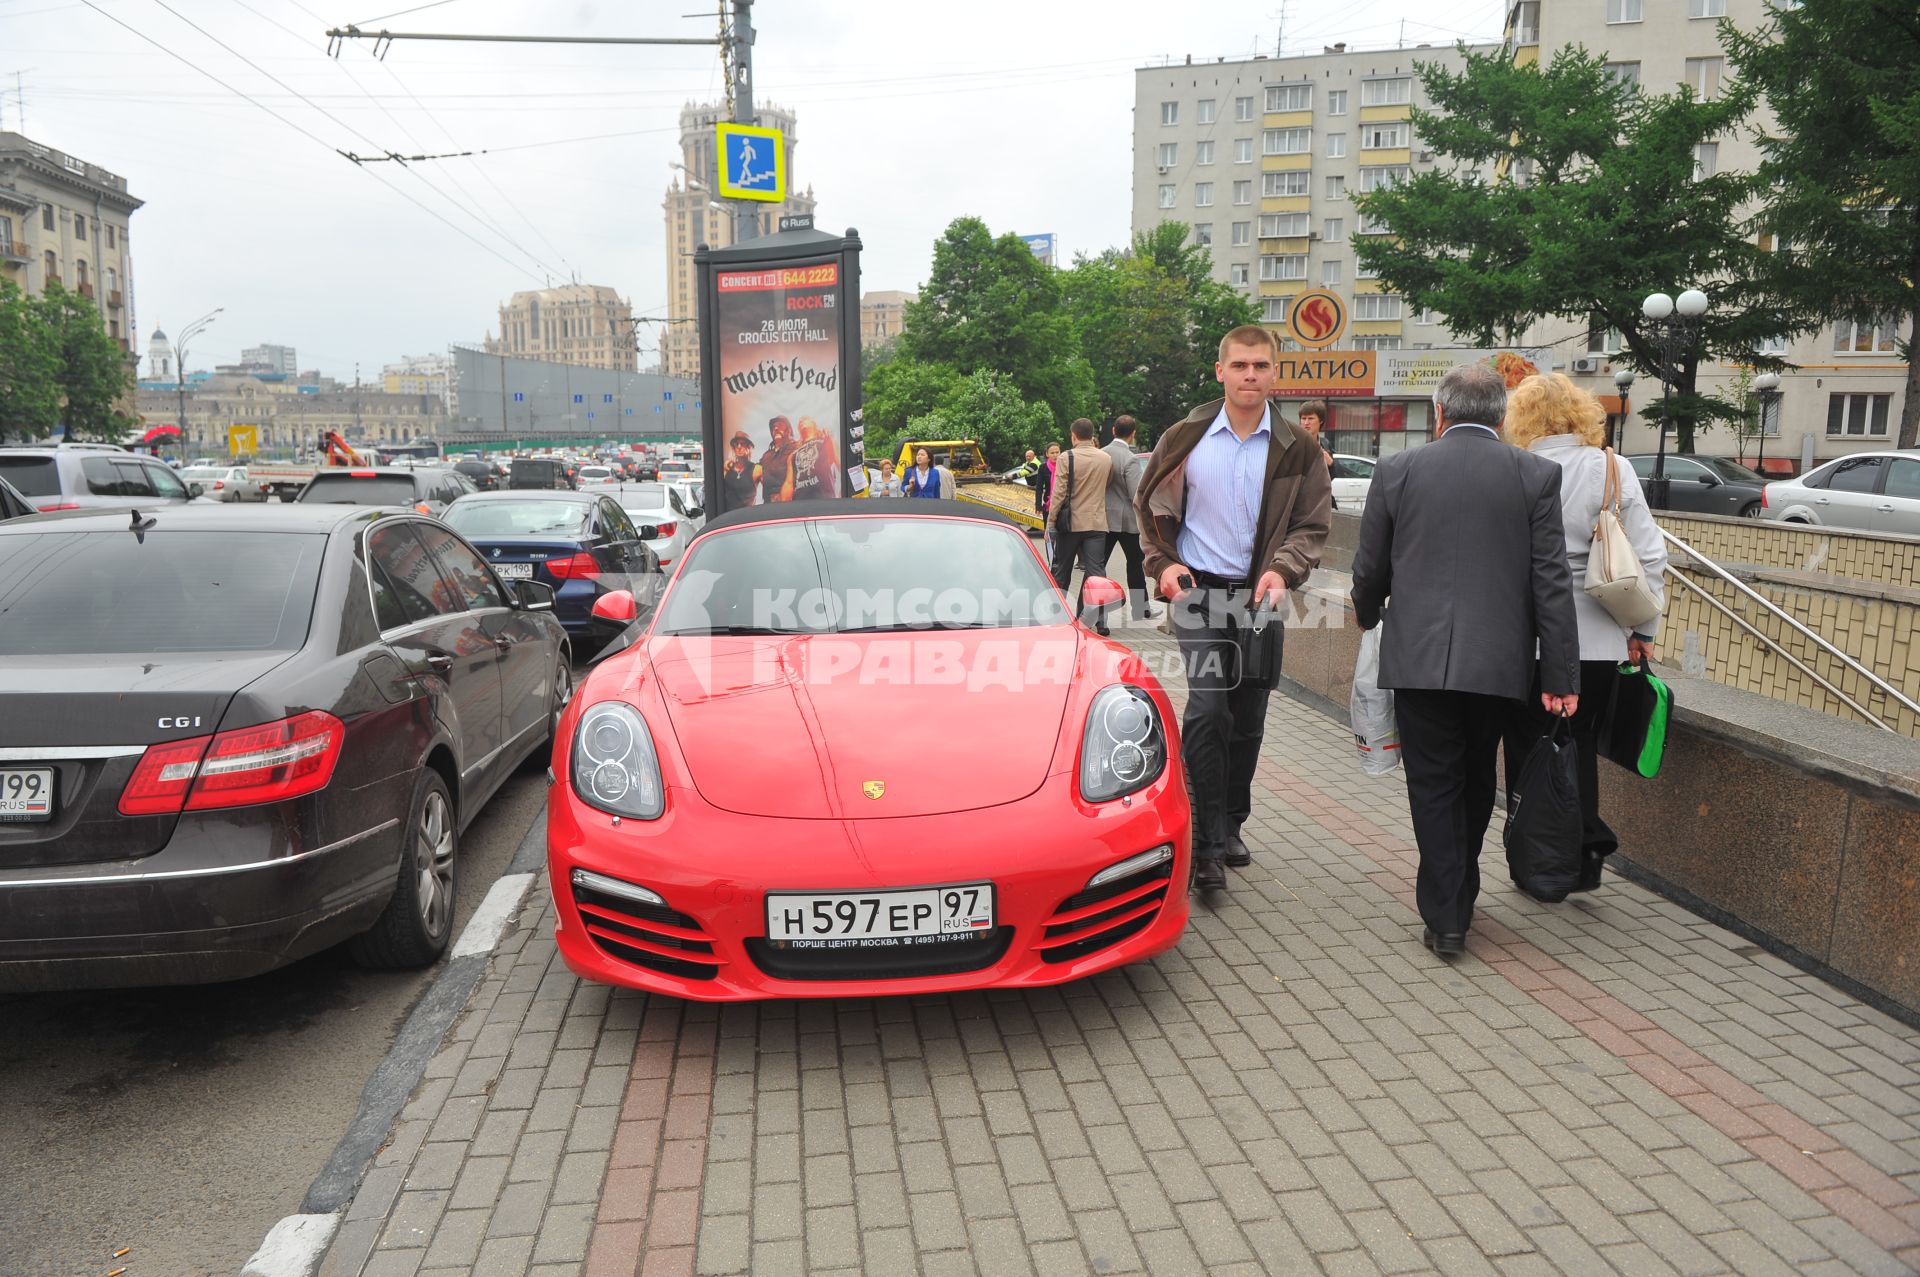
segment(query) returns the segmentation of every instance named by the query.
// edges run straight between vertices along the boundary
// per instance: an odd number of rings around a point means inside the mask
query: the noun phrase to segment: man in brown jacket
[[[1059,586],[1066,588],[1077,560],[1082,574],[1082,598],[1085,578],[1103,573],[1109,549],[1106,495],[1113,478],[1113,460],[1096,446],[1094,423],[1083,417],[1072,424],[1073,448],[1056,462],[1052,499],[1048,514],[1048,530],[1054,541],[1054,573]],[[1104,614],[1092,619],[1101,635],[1109,632]],[[1076,610],[1085,618],[1081,598],[1076,598]]]
[[[1239,832],[1251,812],[1251,787],[1264,733],[1268,697],[1278,670],[1282,632],[1276,615],[1257,643],[1243,633],[1261,607],[1277,612],[1317,565],[1330,527],[1331,485],[1322,452],[1306,434],[1273,411],[1267,399],[1275,373],[1275,341],[1267,328],[1246,324],[1223,337],[1215,370],[1226,396],[1198,407],[1161,435],[1135,497],[1147,570],[1173,608],[1173,627],[1187,665],[1188,697],[1182,723],[1182,751],[1194,799],[1195,885],[1202,890],[1226,888],[1225,865],[1244,866],[1252,860]],[[1247,659],[1255,653],[1271,654],[1255,668]]]

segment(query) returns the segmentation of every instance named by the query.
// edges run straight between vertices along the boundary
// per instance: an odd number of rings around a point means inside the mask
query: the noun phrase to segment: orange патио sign
[[[1375,395],[1375,351],[1307,351],[1303,352],[1281,352],[1276,356],[1275,375],[1271,396],[1291,400],[1318,398],[1369,398]]]

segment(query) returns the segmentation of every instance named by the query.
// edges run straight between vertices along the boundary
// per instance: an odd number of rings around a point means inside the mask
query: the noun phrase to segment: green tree
[[[53,341],[36,303],[11,281],[0,280],[0,441],[14,434],[24,439],[44,438],[59,423],[61,399]]]
[[[1791,248],[1778,253],[1778,283],[1805,329],[1836,321],[1904,323],[1909,337],[1899,347],[1908,371],[1897,442],[1904,449],[1920,443],[1920,367],[1913,359],[1912,336],[1920,330],[1920,15],[1910,0],[1821,0],[1813,5],[1771,7],[1772,22],[1751,33],[1723,23],[1722,42],[1739,77],[1763,97],[1777,123],[1759,137],[1764,157],[1758,175],[1765,202],[1758,222]]]
[[[1548,65],[1515,66],[1498,54],[1474,54],[1462,47],[1462,71],[1423,64],[1420,76],[1434,111],[1414,109],[1414,130],[1446,163],[1405,183],[1357,196],[1359,211],[1386,231],[1356,238],[1356,256],[1411,307],[1437,310],[1457,333],[1489,344],[1510,342],[1536,320],[1557,316],[1585,318],[1621,332],[1625,359],[1645,375],[1658,368],[1658,349],[1640,308],[1645,294],[1697,285],[1712,298],[1695,347],[1680,360],[1674,404],[1678,451],[1691,452],[1695,427],[1738,416],[1738,407],[1697,392],[1697,371],[1705,357],[1775,369],[1784,362],[1753,353],[1761,340],[1792,330],[1791,315],[1770,290],[1771,267],[1745,228],[1744,207],[1757,193],[1754,177],[1730,171],[1695,177],[1695,147],[1732,133],[1752,109],[1753,91],[1738,81],[1723,81],[1720,98],[1698,102],[1687,89],[1656,95],[1617,81],[1606,70],[1604,57],[1576,48],[1559,51]]]
[[[135,425],[134,419],[120,408],[135,386],[132,364],[117,342],[107,336],[102,317],[91,301],[50,281],[36,306],[55,358],[57,382],[63,405],[60,413],[70,437],[118,441]]]
[[[952,222],[935,246],[929,281],[917,299],[906,306],[900,343],[900,360],[947,364],[963,375],[984,369],[1009,376],[1024,399],[1046,403],[1060,425],[1093,411],[1093,373],[1078,351],[1071,322],[1061,308],[1060,273],[1038,261],[1020,238],[1009,233],[995,238],[981,220],[965,216]]]
[[[1009,469],[1021,460],[1026,449],[1041,450],[1059,434],[1046,404],[1029,402],[1022,397],[1010,377],[982,369],[965,377],[940,407],[909,422],[905,437],[932,439],[970,438],[979,442],[992,468]]]
[[[895,454],[912,420],[935,411],[957,392],[964,379],[950,364],[921,362],[896,356],[870,371],[864,381],[862,409],[867,457],[875,460]]]

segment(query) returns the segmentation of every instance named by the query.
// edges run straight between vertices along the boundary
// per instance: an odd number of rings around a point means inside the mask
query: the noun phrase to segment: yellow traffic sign
[[[258,447],[258,425],[231,425],[228,432],[230,456],[250,455],[257,455]]]

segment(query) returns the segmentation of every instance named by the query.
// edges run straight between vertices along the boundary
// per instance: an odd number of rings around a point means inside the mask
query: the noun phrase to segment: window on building
[[[1250,267],[1248,263],[1234,263],[1229,267],[1231,285],[1243,287],[1250,283]]]
[[[1214,202],[1214,184],[1210,182],[1200,182],[1195,184],[1194,193],[1194,202],[1197,207],[1211,207]]]
[[[85,288],[89,285],[88,264],[85,260],[76,259],[75,265],[76,271],[76,282],[80,288]]]
[[[1787,352],[1789,345],[1789,339],[1784,335],[1776,335],[1762,338],[1755,343],[1753,349],[1756,354],[1768,356],[1784,356]]]
[[[1284,323],[1287,317],[1290,298],[1282,297],[1268,297],[1263,300],[1263,321],[1270,324]]]
[[[1174,125],[1178,123],[1179,103],[1174,101],[1161,102],[1160,115],[1162,125]]]
[[[1302,111],[1311,109],[1312,86],[1307,84],[1274,85],[1266,87],[1266,112],[1294,111]]]
[[[1346,156],[1346,135],[1342,133],[1329,133],[1326,138],[1326,157],[1331,158],[1340,158]]]
[[[1161,143],[1158,149],[1158,164],[1162,171],[1170,170],[1178,165],[1178,144],[1173,142]]]
[[[1235,98],[1235,113],[1234,117],[1236,122],[1244,122],[1251,121],[1254,117],[1254,99],[1251,95]]]
[[[529,321],[532,340],[538,341],[541,337],[540,320],[540,302],[536,299],[531,299],[529,305]]]
[[[50,231],[56,229],[55,218],[55,208],[50,204],[42,205],[42,219],[43,229]]]
[[[1363,126],[1361,133],[1361,146],[1363,150],[1374,149],[1400,149],[1409,146],[1410,128],[1406,122],[1390,122]]]
[[[1376,166],[1374,167],[1362,167],[1360,171],[1360,191],[1370,192],[1402,184],[1411,178],[1410,166]]]
[[[1309,215],[1303,212],[1296,213],[1264,214],[1259,218],[1259,233],[1262,238],[1295,237],[1308,235]]]
[[[1827,430],[1828,437],[1884,437],[1888,434],[1891,394],[1836,394],[1830,394]]]
[[[1346,185],[1346,178],[1342,175],[1330,175],[1325,180],[1325,198],[1329,201],[1343,201],[1347,198]]]
[[[83,241],[86,237],[86,224],[84,216],[76,213],[73,220],[75,239]]]
[[[1159,189],[1159,208],[1164,209],[1173,209],[1176,205],[1176,187],[1172,184],[1160,184]]]
[[[1430,326],[1436,323],[1438,318],[1437,313],[1430,308],[1420,310],[1415,320],[1417,324]]]
[[[1251,179],[1235,181],[1232,185],[1233,203],[1237,206],[1244,206],[1252,204],[1252,184]]]
[[[1260,278],[1264,281],[1281,281],[1302,280],[1306,279],[1307,256],[1303,254],[1280,254],[1276,255],[1263,255],[1260,259]]]
[[[1252,223],[1245,221],[1236,221],[1231,224],[1230,242],[1232,246],[1245,246],[1250,244],[1252,240]]]
[[[1263,174],[1263,197],[1276,198],[1308,195],[1310,190],[1310,174],[1304,170],[1282,172],[1271,172]]]
[[[1199,166],[1212,166],[1215,162],[1215,142],[1209,140],[1196,143],[1195,164]]]
[[[1622,338],[1619,330],[1611,326],[1603,315],[1596,312],[1589,315],[1586,349],[1589,354],[1610,355],[1622,350]]]
[[[1607,0],[1607,23],[1615,23],[1641,22],[1643,17],[1643,0]]]
[[[1534,45],[1539,43],[1539,16],[1540,6],[1538,0],[1523,0],[1514,7],[1514,38],[1516,45]]]
[[[44,254],[44,264],[45,278],[50,281],[59,279],[55,253],[48,249]]]
[[[1770,402],[1761,402],[1758,406],[1760,433],[1768,437],[1779,437],[1782,418],[1783,397],[1775,395]]]
[[[0,251],[12,252],[14,241],[13,225],[11,218],[7,216],[0,216]]]
[[[1353,349],[1378,351],[1389,350],[1400,350],[1402,338],[1398,336],[1356,336],[1351,339]]]
[[[1343,281],[1343,272],[1344,262],[1340,259],[1331,259],[1322,261],[1322,275],[1321,284],[1325,286],[1339,286]]]
[[[1343,90],[1328,91],[1326,107],[1328,115],[1343,115],[1347,114],[1348,91]]]
[[[1215,99],[1205,99],[1199,101],[1197,105],[1197,119],[1199,124],[1204,125],[1215,123],[1217,111],[1217,105]]]
[[[1892,353],[1896,352],[1897,322],[1889,319],[1866,323],[1844,321],[1836,325],[1833,350],[1838,353]]]
[[[1726,13],[1726,0],[1688,0],[1688,17],[1693,18],[1715,18],[1724,17]]]
[[[1363,81],[1361,103],[1364,106],[1409,104],[1411,100],[1411,77],[1389,78]]]
[[[116,247],[116,227],[109,223],[106,227],[106,239],[107,247],[111,249]]]
[[[1323,220],[1323,230],[1322,237],[1325,242],[1330,243],[1345,242],[1345,222],[1343,218],[1329,218]]]
[[[1233,157],[1235,163],[1250,163],[1253,159],[1253,140],[1249,138],[1238,138],[1233,140]]]
[[[1403,318],[1403,299],[1400,295],[1382,294],[1361,294],[1354,297],[1353,318],[1358,321],[1399,320]]]
[[[1307,128],[1286,128],[1282,129],[1266,129],[1263,133],[1263,150],[1266,155],[1292,154],[1305,154],[1311,150],[1311,130]]]
[[[113,268],[107,268],[104,273],[104,284],[109,293],[118,291],[119,287],[117,271]]]
[[[1617,61],[1604,63],[1604,69],[1610,78],[1616,82],[1638,89],[1641,79],[1641,64],[1637,61]]]
[[[1718,143],[1697,143],[1694,149],[1694,168],[1693,179],[1697,181],[1713,176],[1717,172],[1718,154]]]
[[[1195,245],[1202,247],[1210,247],[1213,242],[1213,225],[1209,223],[1196,223],[1192,228]]]
[[[1378,278],[1377,270],[1369,267],[1362,259],[1356,258],[1355,279],[1360,280],[1369,280]],[[1360,227],[1360,231],[1364,233],[1364,227]]]
[[[1696,100],[1709,100],[1717,97],[1725,60],[1720,56],[1709,57],[1689,58],[1685,60],[1685,83],[1692,89]]]

